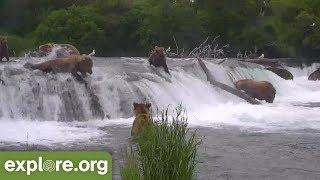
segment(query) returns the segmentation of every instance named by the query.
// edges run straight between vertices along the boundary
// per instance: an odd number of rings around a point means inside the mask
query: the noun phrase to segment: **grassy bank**
[[[154,121],[153,125],[143,131],[140,136],[133,140],[126,152],[125,162],[121,170],[122,179],[127,180],[169,180],[173,179],[178,180],[189,180],[193,179],[196,165],[197,163],[197,156],[198,148],[201,142],[197,137],[196,132],[192,132],[188,133],[189,131],[187,127],[187,114],[180,106],[174,110],[172,115],[169,115],[168,110],[160,112],[160,118]]]

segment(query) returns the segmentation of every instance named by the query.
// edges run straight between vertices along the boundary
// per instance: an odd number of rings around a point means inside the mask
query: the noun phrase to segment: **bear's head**
[[[241,88],[241,84],[243,84],[239,81],[238,81],[234,83],[236,89],[240,90]]]
[[[150,110],[149,110],[151,106],[151,104],[149,103],[133,103],[134,111],[134,113],[136,117],[142,114],[144,114],[148,116],[149,116],[150,112]]]
[[[247,83],[249,83],[253,80],[247,79],[242,79],[244,80],[240,80],[234,83],[235,87],[237,88],[235,89],[242,90],[249,84]]]
[[[39,53],[42,55],[48,55],[52,50],[54,46],[54,44],[52,43],[49,43],[39,46]]]
[[[152,64],[157,67],[162,66],[165,62],[166,58],[165,60],[165,52],[163,47],[159,47],[155,46],[154,50],[152,52],[151,57],[150,55],[149,60],[150,64]]]
[[[3,46],[7,46],[8,41],[8,37],[6,36],[0,36],[0,45]]]
[[[81,61],[77,63],[77,71],[81,72],[82,73],[87,73],[92,74],[93,61],[90,57],[86,56],[83,56]]]
[[[165,57],[165,51],[163,47],[161,47],[155,46],[153,53],[155,56],[160,58]]]

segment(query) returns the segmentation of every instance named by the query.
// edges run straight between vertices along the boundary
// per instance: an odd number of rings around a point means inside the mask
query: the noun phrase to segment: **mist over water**
[[[235,81],[242,79],[249,79],[266,80],[273,84],[277,92],[274,104],[251,105],[232,95],[213,87],[206,80],[205,75],[195,59],[168,59],[168,65],[172,76],[167,75],[161,68],[157,69],[150,66],[145,58],[95,58],[93,74],[87,78],[89,88],[75,81],[70,74],[48,74],[38,71],[30,71],[22,67],[25,62],[39,62],[46,59],[30,58],[22,58],[16,63],[0,63],[0,78],[4,83],[0,85],[0,141],[7,142],[21,142],[28,138],[29,143],[42,144],[67,143],[74,141],[88,141],[92,138],[99,137],[106,133],[99,129],[102,127],[115,125],[123,127],[130,127],[133,121],[132,102],[150,101],[155,113],[157,108],[164,109],[169,105],[173,107],[181,104],[186,107],[189,115],[189,123],[193,128],[198,126],[218,128],[232,126],[258,131],[273,131],[299,129],[320,129],[320,81],[307,81],[308,76],[320,66],[316,64],[306,67],[286,67],[294,76],[294,81],[286,81],[271,72],[264,70],[259,66],[233,60],[227,60],[218,65],[223,60],[210,59],[204,61],[216,80],[232,86]],[[92,104],[99,104],[104,112],[104,118],[99,117],[95,111]]]

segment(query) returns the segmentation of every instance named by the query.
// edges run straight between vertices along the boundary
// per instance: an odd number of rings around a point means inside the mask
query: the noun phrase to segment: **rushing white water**
[[[307,76],[319,67],[316,63],[310,67],[296,68],[286,68],[294,74],[294,80],[284,80],[271,72],[262,69],[257,65],[252,65],[230,60],[225,61],[221,64],[216,64],[219,60],[204,61],[216,80],[232,86],[234,81],[247,78],[270,81],[275,87],[277,92],[274,104],[251,105],[236,97],[213,87],[206,80],[205,75],[195,60],[191,59],[186,60],[174,59],[168,61],[172,76],[167,75],[163,70],[150,67],[145,58],[96,58],[94,72],[87,80],[90,88],[85,88],[83,84],[78,83],[68,74],[48,74],[38,71],[29,71],[22,67],[25,61],[41,61],[41,59],[23,58],[20,63],[8,63],[0,65],[0,78],[3,82],[0,86],[0,142],[25,142],[27,137],[29,143],[43,144],[66,143],[76,141],[90,141],[90,139],[105,134],[99,128],[105,126],[120,125],[126,127],[130,127],[133,121],[132,102],[150,101],[155,112],[156,108],[164,109],[169,105],[173,107],[180,104],[184,105],[188,111],[189,117],[189,124],[193,126],[214,127],[236,126],[258,130],[311,129],[320,129],[320,106],[315,104],[320,103],[320,81],[308,81]],[[97,103],[102,110],[105,118],[101,119],[101,114],[94,111]]]

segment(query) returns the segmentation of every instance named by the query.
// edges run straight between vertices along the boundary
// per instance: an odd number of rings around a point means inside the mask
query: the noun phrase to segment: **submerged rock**
[[[265,68],[270,71],[271,71],[276,74],[282,78],[286,80],[293,80],[294,77],[293,77],[292,73],[285,69],[280,67],[267,67],[269,68]]]
[[[312,81],[320,80],[320,67],[319,69],[312,73],[308,78],[308,80],[314,80]]]
[[[294,77],[293,77],[292,73],[282,67],[282,65],[279,60],[275,59],[270,59],[262,58],[264,59],[259,59],[245,60],[245,62],[247,62],[260,65],[264,67],[266,68],[264,69],[271,71],[276,74],[282,78],[286,80],[293,80]]]
[[[272,67],[276,67],[281,66],[281,63],[276,59],[266,59],[268,58],[259,59],[255,58],[257,59],[247,59],[243,61],[257,64],[264,66]]]

